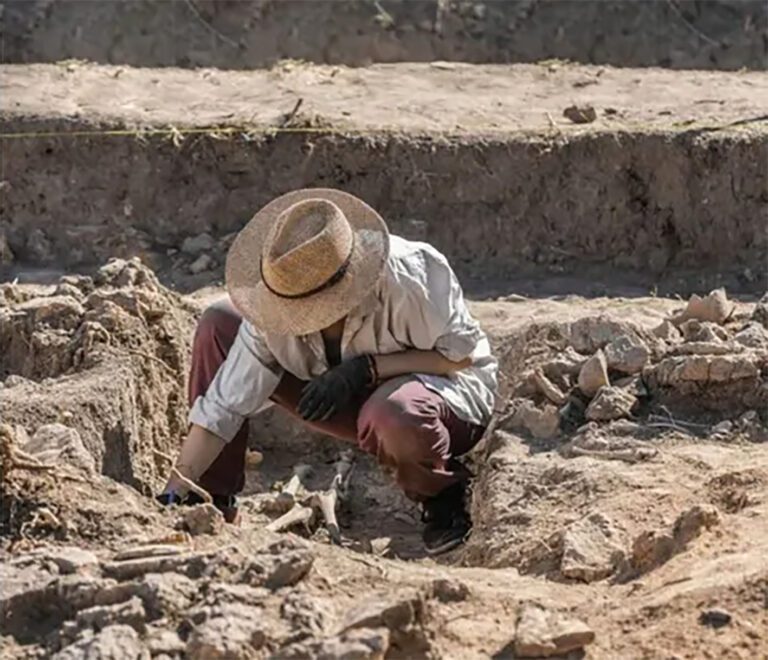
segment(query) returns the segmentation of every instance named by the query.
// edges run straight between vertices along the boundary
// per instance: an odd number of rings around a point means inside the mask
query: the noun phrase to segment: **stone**
[[[743,346],[736,344],[730,342],[726,343],[719,340],[717,341],[703,341],[687,342],[677,346],[671,352],[672,355],[724,355],[743,351]]]
[[[629,417],[632,411],[636,406],[638,402],[637,397],[627,390],[618,387],[604,386],[599,391],[587,408],[586,413],[586,418],[591,421],[609,421]]]
[[[213,265],[213,260],[210,256],[206,254],[202,254],[194,261],[189,265],[189,270],[191,274],[199,274],[207,271],[211,269]]]
[[[113,625],[105,628],[96,635],[82,639],[66,647],[52,656],[52,660],[150,660],[150,652],[140,639],[138,634],[132,627],[125,625]]]
[[[320,660],[384,660],[390,647],[390,631],[385,628],[361,628],[347,631],[343,634],[320,640],[294,644],[284,648],[274,657],[283,660],[305,660],[309,658]]]
[[[9,374],[3,382],[6,388],[10,388],[25,385],[35,385],[34,381],[21,376],[17,374]]]
[[[145,637],[147,646],[153,658],[161,654],[178,657],[182,656],[186,648],[186,644],[175,631],[161,628],[150,627],[147,631]]]
[[[328,624],[327,605],[320,602],[308,594],[299,592],[288,593],[280,608],[281,617],[290,623],[291,629],[307,636],[317,637],[322,636]]]
[[[555,612],[533,603],[525,603],[521,608],[518,616],[514,647],[516,656],[522,658],[536,658],[562,655],[581,649],[594,641],[595,635],[592,629],[580,620]]]
[[[150,618],[157,618],[176,614],[188,608],[199,593],[199,585],[188,577],[177,573],[171,572],[167,573],[150,573],[143,576],[139,582],[133,583],[135,588],[134,592],[141,600]]]
[[[570,525],[566,530],[563,537],[563,553],[560,566],[560,572],[564,577],[588,582],[592,582],[606,578],[613,574],[625,556],[621,532],[615,527],[611,520],[599,512],[595,512]]]
[[[598,350],[595,354],[584,363],[578,375],[578,384],[579,388],[584,395],[591,398],[596,394],[601,387],[610,385],[607,370],[607,362],[604,354],[602,350]]]
[[[672,319],[675,323],[679,324],[690,319],[695,319],[701,321],[708,321],[720,324],[727,320],[733,311],[735,305],[729,301],[726,294],[725,289],[721,288],[711,292],[703,298],[695,294],[691,297],[685,309],[679,314]]]
[[[675,343],[681,339],[681,332],[670,320],[663,320],[661,324],[652,330],[652,334],[656,337],[668,343]]]
[[[726,610],[719,608],[710,608],[702,611],[699,617],[699,623],[716,629],[728,625],[732,620],[732,615]]]
[[[143,634],[145,627],[146,613],[141,600],[136,596],[126,602],[107,606],[99,605],[77,612],[76,621],[79,628],[90,628],[98,630],[117,624],[122,624],[130,626],[138,632]]]
[[[73,331],[77,329],[85,312],[83,305],[77,299],[67,296],[49,296],[33,298],[16,306],[16,313],[28,316],[28,324],[35,326],[47,326],[51,328]]]
[[[725,420],[717,424],[712,427],[710,433],[712,435],[726,435],[732,433],[734,430],[734,423],[729,420]]]
[[[431,585],[431,592],[433,596],[443,603],[454,602],[460,602],[465,600],[469,597],[470,591],[468,587],[465,583],[455,579],[441,578],[433,581]]]
[[[72,284],[59,282],[54,291],[54,296],[68,296],[82,303],[85,297],[85,296],[81,290]]]
[[[597,119],[597,114],[595,109],[592,105],[586,104],[584,105],[573,105],[566,108],[563,112],[563,116],[572,122],[578,124],[584,124],[593,122]]]
[[[307,544],[291,538],[283,538],[278,541],[271,543],[253,557],[242,573],[240,581],[258,587],[264,586],[269,589],[274,590],[295,584],[303,578],[309,571],[314,562],[314,555]]]
[[[569,345],[565,350],[559,353],[551,360],[542,365],[542,369],[548,378],[561,381],[567,376],[577,376],[587,358],[579,353]]]
[[[252,587],[246,584],[214,583],[208,586],[208,594],[211,600],[216,603],[227,604],[242,604],[252,606],[259,606],[271,593],[268,589],[262,588]]]
[[[46,553],[44,558],[54,563],[62,574],[71,574],[85,571],[98,565],[99,561],[95,554],[77,547],[70,546],[55,548]]]
[[[752,322],[748,324],[734,336],[734,341],[740,345],[745,347],[765,350],[768,349],[768,332],[760,323]]]
[[[31,439],[22,446],[23,450],[33,455],[43,463],[59,464],[66,463],[90,473],[95,472],[96,468],[95,460],[85,447],[80,435],[75,429],[58,423],[53,423],[38,427]]]
[[[743,379],[756,379],[759,374],[758,366],[747,356],[733,355],[695,355],[693,356],[677,356],[666,358],[644,372],[645,381],[657,386],[674,387],[683,385],[687,383],[707,383],[728,382]]]
[[[712,322],[700,321],[696,319],[691,319],[681,324],[680,327],[684,340],[688,342],[713,342],[726,341],[730,339],[730,335],[726,329],[716,323]]]
[[[186,254],[194,256],[198,255],[206,251],[212,250],[216,244],[215,240],[207,233],[203,233],[193,237],[187,237],[183,242],[181,246],[181,251]]]
[[[514,429],[523,429],[540,439],[548,439],[556,436],[559,432],[560,420],[559,413],[556,407],[547,404],[539,408],[530,400],[524,399],[506,423]]]
[[[636,397],[641,398],[649,396],[648,390],[641,376],[629,376],[615,381],[614,386],[623,389]]]
[[[622,336],[616,338],[605,347],[605,356],[608,368],[617,371],[630,375],[640,373],[647,364],[651,354],[649,348],[639,339],[628,336]]]
[[[762,325],[764,328],[768,329],[768,294],[765,294],[757,304],[751,316],[751,320]]]
[[[186,508],[183,512],[182,519],[185,528],[194,536],[205,534],[210,535],[219,534],[223,529],[225,521],[222,512],[212,504],[205,503]]]
[[[401,593],[381,593],[365,599],[351,608],[345,615],[340,628],[342,632],[355,628],[378,628],[382,627],[392,630],[403,630],[422,618],[423,604],[422,599],[418,592],[414,590]]]
[[[190,660],[248,660],[256,656],[258,650],[262,648],[266,641],[266,635],[262,625],[263,614],[261,608],[251,608],[240,605],[223,608],[220,615],[207,618],[193,629],[188,639],[184,656]]]

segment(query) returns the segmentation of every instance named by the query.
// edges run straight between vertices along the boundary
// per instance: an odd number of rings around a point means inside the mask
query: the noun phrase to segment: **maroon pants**
[[[470,450],[480,439],[484,428],[459,419],[439,395],[429,390],[416,377],[401,377],[385,382],[373,392],[362,405],[337,414],[325,422],[304,423],[310,428],[344,440],[356,442],[362,450],[374,454],[381,465],[392,470],[399,485],[410,498],[418,500],[433,496],[450,486],[469,477],[466,469],[453,458]],[[190,406],[200,396],[204,395],[235,339],[242,319],[227,298],[210,306],[201,317],[194,340],[189,388]],[[215,495],[232,495],[242,490],[244,483],[245,455],[248,437],[247,421],[200,479],[201,485]],[[271,399],[293,416],[299,418],[296,409],[305,382],[285,372]]]

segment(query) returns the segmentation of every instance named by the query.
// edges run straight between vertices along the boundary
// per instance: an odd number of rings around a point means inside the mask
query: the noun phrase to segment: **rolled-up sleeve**
[[[247,417],[253,416],[263,408],[279,383],[282,371],[263,340],[254,330],[250,323],[243,322],[227,357],[217,372],[205,395],[197,398],[191,410],[189,421],[206,429],[228,442],[232,440]]]
[[[401,342],[422,350],[436,350],[450,360],[458,362],[472,355],[479,342],[485,338],[482,331],[467,309],[459,282],[447,261],[441,254],[425,246],[394,273],[395,281],[390,291],[392,307],[391,320],[395,334]]]

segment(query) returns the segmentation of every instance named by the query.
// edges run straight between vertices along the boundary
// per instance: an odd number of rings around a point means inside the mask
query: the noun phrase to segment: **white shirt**
[[[466,421],[486,426],[491,416],[497,382],[498,363],[491,353],[488,339],[468,310],[458,281],[444,256],[430,245],[391,236],[389,257],[377,289],[360,305],[347,316],[341,342],[341,357],[345,359],[364,354],[387,354],[411,349],[436,350],[450,360],[459,361],[471,356],[473,365],[448,377],[423,374],[414,374],[426,387],[442,396],[456,415]],[[305,381],[329,369],[321,333],[302,336],[280,335],[260,332],[244,320],[230,351],[204,396],[198,397],[190,413],[190,422],[203,427],[227,441],[232,439],[246,418],[251,417],[270,405],[269,399],[275,390],[284,370]]]

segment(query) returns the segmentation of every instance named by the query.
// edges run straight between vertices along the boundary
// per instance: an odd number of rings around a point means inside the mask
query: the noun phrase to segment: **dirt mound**
[[[162,508],[139,490],[157,484],[169,466],[156,452],[170,453],[184,430],[183,374],[196,306],[165,290],[140,262],[113,261],[91,279],[69,277],[48,288],[5,285],[0,317],[4,379],[0,394],[0,482],[3,516],[0,537],[0,653],[15,658],[161,657],[166,658],[342,658],[536,657],[584,651],[592,658],[633,657],[667,651],[758,657],[765,654],[768,516],[768,455],[765,450],[766,337],[764,305],[733,305],[719,292],[676,312],[672,301],[521,301],[472,304],[498,349],[504,374],[503,409],[472,458],[476,475],[472,503],[475,527],[464,548],[434,561],[419,557],[417,515],[367,457],[343,454],[354,463],[346,502],[338,509],[341,545],[332,545],[318,512],[336,469],[339,445],[310,436],[275,412],[253,421],[253,444],[264,456],[253,455],[238,526],[226,525],[212,507]],[[275,534],[268,526],[296,503],[313,513]],[[747,366],[725,370],[712,365],[698,381],[687,361],[703,358]],[[290,477],[300,463],[310,463],[313,473],[290,498]]]
[[[160,285],[154,275],[137,260],[114,260],[90,277],[63,276],[55,287],[30,292],[12,284],[4,284],[0,308],[0,415],[5,423],[24,425],[32,435],[48,424],[63,424],[75,431],[95,462],[97,471],[147,491],[158,483],[160,459],[153,456],[153,450],[172,451],[186,427],[184,378],[194,320],[193,309]]]
[[[768,329],[760,323],[762,307],[736,312],[720,289],[703,300],[695,296],[685,308],[651,329],[607,317],[587,317],[573,322],[529,324],[523,337],[501,348],[510,398],[476,458],[478,477],[473,498],[475,530],[464,551],[463,561],[474,565],[513,566],[526,573],[543,574],[551,578],[586,581],[631,579],[676,555],[703,530],[718,524],[718,513],[701,495],[713,477],[709,471],[691,466],[690,445],[707,440],[725,444],[763,443],[768,440]],[[743,489],[725,496],[733,508],[750,499]],[[701,448],[700,459],[708,464],[715,458],[712,448]],[[751,482],[756,489],[766,475],[763,462]]]

